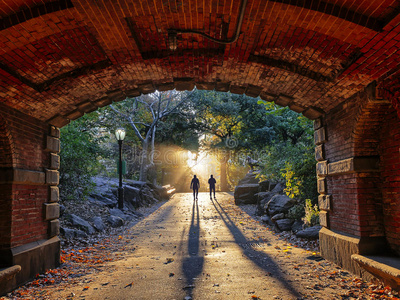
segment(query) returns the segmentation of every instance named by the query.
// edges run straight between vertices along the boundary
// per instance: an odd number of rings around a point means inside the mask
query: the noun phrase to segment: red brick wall
[[[6,120],[9,134],[12,142],[11,146],[13,153],[14,167],[31,170],[44,171],[44,168],[48,166],[50,157],[48,153],[44,151],[46,136],[48,133],[48,125],[34,118],[17,111],[2,107],[2,113],[0,113]]]
[[[21,245],[38,240],[46,238],[48,222],[44,220],[44,212],[43,203],[48,202],[48,186],[43,183],[39,185],[11,184],[3,182],[0,186],[0,249],[8,248]],[[37,171],[44,172],[49,167],[50,159],[49,153],[45,151],[47,135],[49,129],[48,125],[22,113],[6,108],[2,108],[0,115],[0,120],[6,120],[0,123],[0,149],[2,150],[0,156],[0,167],[14,168],[31,171]],[[3,176],[4,181],[11,181],[7,176]]]
[[[400,120],[395,111],[392,108],[385,119],[385,121],[382,126],[380,150],[381,150],[381,165],[382,171],[381,175],[382,185],[383,209],[385,230],[387,239],[393,250],[400,254]]]
[[[11,185],[7,185],[1,184],[0,187],[0,250],[5,249],[10,247],[11,241],[11,202],[10,200],[12,196],[12,190]]]
[[[331,229],[337,231],[359,236],[360,230],[360,225],[358,216],[357,201],[357,179],[356,174],[348,174],[346,175],[339,175],[327,177],[328,194],[331,195],[332,201],[331,206],[331,210],[329,213],[329,224]]]
[[[44,221],[44,212],[43,205],[47,200],[48,187],[44,185],[43,186],[31,185],[13,185],[12,217],[11,240],[11,247],[20,245],[47,238],[47,226],[48,222]]]

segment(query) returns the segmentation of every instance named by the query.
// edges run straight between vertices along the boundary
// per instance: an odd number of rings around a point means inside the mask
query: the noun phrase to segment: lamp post
[[[119,209],[123,209],[123,197],[122,176],[122,143],[125,137],[125,135],[126,133],[124,128],[118,128],[115,132],[116,139],[118,140],[119,148],[119,179],[118,198],[118,207]]]

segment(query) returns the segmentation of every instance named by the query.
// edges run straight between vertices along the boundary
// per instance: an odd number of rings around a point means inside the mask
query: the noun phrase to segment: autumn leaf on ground
[[[133,282],[130,283],[125,286],[125,288],[130,287],[134,286],[133,285]]]
[[[172,262],[175,260],[172,258],[166,258],[166,262],[163,264],[167,264]]]

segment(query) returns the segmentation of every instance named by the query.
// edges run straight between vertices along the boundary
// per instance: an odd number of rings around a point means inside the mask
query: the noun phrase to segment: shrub
[[[304,222],[307,227],[310,227],[319,224],[319,212],[318,205],[313,205],[311,200],[310,199],[306,199],[305,204],[305,215],[303,219]]]

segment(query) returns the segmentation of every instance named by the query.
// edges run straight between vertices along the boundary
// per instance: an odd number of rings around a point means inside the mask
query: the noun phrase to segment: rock
[[[255,177],[258,175],[258,172],[253,172],[249,171],[245,176],[245,177],[238,182],[238,186],[248,184],[257,184],[258,186],[259,180],[259,179]]]
[[[262,215],[266,213],[266,206],[268,202],[275,194],[271,192],[261,192],[257,193],[257,195],[258,198],[256,212],[257,215]]]
[[[72,214],[67,217],[69,220],[72,226],[76,227],[83,230],[89,234],[91,234],[95,233],[95,229],[85,220],[76,215]]]
[[[110,209],[109,212],[111,215],[119,217],[124,220],[128,220],[130,217],[125,214],[120,209],[114,208],[115,209]]]
[[[291,219],[279,219],[281,220],[277,220],[275,224],[276,224],[277,228],[282,231],[290,231],[293,223],[294,221]]]
[[[271,218],[272,221],[276,221],[282,219],[283,219],[285,218],[285,214],[283,213],[279,213],[275,215]]]
[[[73,229],[62,227],[60,227],[60,232],[66,239],[70,239],[75,237],[75,230]]]
[[[318,239],[319,237],[319,232],[322,227],[319,225],[314,225],[316,226],[306,228],[306,229],[298,231],[296,234],[297,237],[309,239]]]
[[[102,200],[97,199],[89,196],[88,201],[90,201],[90,202],[100,206],[106,206],[111,208],[116,206],[117,205],[117,201],[114,201],[108,198],[102,198]]]
[[[275,225],[274,224],[268,215],[263,215],[261,218],[262,222],[263,222],[271,226]]]
[[[84,231],[80,230],[74,230],[75,236],[77,238],[87,238],[88,236]]]
[[[64,213],[66,208],[65,207],[65,206],[61,204],[59,205],[60,213],[60,217],[62,217]]]
[[[112,215],[111,215],[107,217],[107,222],[109,222],[112,227],[117,228],[115,227],[120,227],[124,225],[124,220],[119,217]]]
[[[285,185],[281,183],[277,183],[273,189],[270,191],[273,193],[278,194],[276,193],[282,194],[284,189],[285,189]]]
[[[296,204],[296,200],[289,197],[285,195],[278,195],[280,194],[273,196],[267,204],[267,211],[270,216],[272,216],[278,213],[284,212],[284,213],[288,211],[290,208]]]
[[[266,192],[270,191],[270,186],[271,184],[269,180],[265,180],[260,182],[259,183],[259,191],[262,192]]]
[[[101,231],[100,232],[105,230],[105,226],[100,216],[98,216],[93,219],[93,226],[97,231]]]
[[[129,186],[125,186],[124,189],[124,207],[126,207],[131,210],[135,210],[140,206],[141,202],[141,195],[140,188]]]
[[[299,220],[295,220],[295,221],[292,226],[291,230],[295,233],[297,233],[299,231],[303,230],[303,222]]]
[[[258,184],[245,184],[236,187],[234,193],[235,203],[236,205],[245,204],[256,204],[257,202],[257,198],[254,194],[258,193]]]

